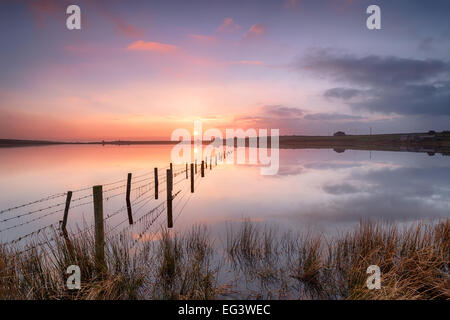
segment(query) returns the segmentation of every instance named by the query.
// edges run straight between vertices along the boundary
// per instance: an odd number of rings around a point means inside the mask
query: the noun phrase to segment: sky
[[[354,134],[378,133],[450,130],[450,2],[445,0],[422,1],[418,0],[377,1],[336,0],[224,1],[174,1],[0,0],[0,138],[82,141],[121,139],[169,139],[172,131],[178,128],[193,129],[193,120],[202,120],[204,128],[280,129],[280,134],[327,135],[339,130]],[[67,30],[66,25],[66,7],[76,3],[81,9],[81,30]],[[367,6],[377,4],[381,10],[381,30],[369,30],[366,26]]]

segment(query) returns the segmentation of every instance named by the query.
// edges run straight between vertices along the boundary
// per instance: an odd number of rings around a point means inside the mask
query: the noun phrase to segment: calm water
[[[205,178],[196,178],[196,192],[191,196],[188,182],[183,173],[175,178],[174,193],[180,192],[174,201],[175,230],[182,231],[196,223],[204,223],[220,233],[226,223],[246,219],[277,224],[298,229],[311,228],[322,231],[328,231],[358,223],[363,218],[382,219],[401,222],[450,216],[450,158],[440,155],[430,156],[418,153],[351,151],[337,153],[332,150],[280,150],[280,168],[277,176],[262,176],[258,166],[224,164],[212,170],[207,169]],[[104,190],[114,189],[105,193],[105,215],[114,213],[125,204],[123,180],[130,171],[136,176],[132,196],[135,221],[165,200],[166,194],[162,192],[159,200],[152,199],[153,167],[159,167],[161,180],[170,159],[171,146],[49,146],[5,149],[0,149],[0,210],[42,198],[50,195],[100,184],[122,181],[108,186],[104,186]],[[0,235],[0,242],[7,242],[62,219],[63,209],[59,204],[66,200],[64,196],[1,214]],[[92,224],[93,212],[90,195],[91,189],[74,193],[72,207],[69,214],[69,228],[73,230],[77,224]],[[141,239],[151,239],[161,223],[166,223],[165,211],[151,224],[147,219],[133,231]],[[119,226],[117,230],[127,226],[127,216],[125,210],[107,220],[108,227]],[[160,184],[160,190],[165,188],[165,182]],[[53,204],[57,207],[45,209]],[[184,168],[182,164],[176,170]]]

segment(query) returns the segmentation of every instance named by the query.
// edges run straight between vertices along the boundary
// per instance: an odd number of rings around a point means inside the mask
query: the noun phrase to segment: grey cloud
[[[332,113],[318,113],[314,114],[309,114],[304,117],[305,119],[310,120],[325,120],[329,121],[348,120],[354,120],[363,119],[361,118],[363,117],[344,114]]]
[[[450,82],[439,82],[432,84],[413,85],[399,86],[395,88],[377,89],[373,90],[371,96],[360,102],[348,102],[352,108],[366,110],[374,112],[380,112],[388,114],[395,113],[399,114],[430,115],[450,115]]]
[[[343,81],[351,84],[387,87],[394,85],[402,85],[410,83],[418,83],[446,73],[450,72],[450,64],[446,62],[438,60],[423,60],[402,58],[391,56],[384,57],[380,56],[372,55],[360,58],[353,55],[346,54],[336,55],[324,50],[320,50],[313,55],[309,56],[303,60],[298,61],[293,65],[298,69],[306,69],[338,81]]]
[[[265,113],[272,116],[283,117],[292,117],[292,116],[296,117],[300,117],[304,114],[303,110],[295,108],[283,106],[284,105],[267,105],[263,107],[264,114]]]
[[[336,87],[338,88],[334,88],[326,90],[324,94],[325,97],[334,98],[339,98],[345,100],[347,100],[358,96],[362,94],[364,92],[361,90],[350,88],[342,88]]]
[[[389,56],[385,57],[373,55],[362,57],[346,54],[334,54],[326,50],[319,50],[315,54],[294,62],[293,67],[298,70],[308,70],[318,75],[340,83],[346,83],[352,86],[347,88],[339,87],[326,90],[323,96],[341,99],[355,110],[364,110],[389,114],[394,113],[404,115],[445,115],[450,116],[450,62],[433,59],[424,60],[404,58]],[[352,101],[354,97],[358,97],[358,101]]]
[[[419,43],[418,48],[423,51],[430,51],[432,48],[432,43],[435,41],[433,37],[426,37],[422,39],[421,39]]]

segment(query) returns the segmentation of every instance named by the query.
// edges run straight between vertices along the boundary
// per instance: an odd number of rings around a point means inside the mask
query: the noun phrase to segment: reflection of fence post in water
[[[107,185],[120,185],[104,191],[102,185],[92,187],[94,208],[95,236],[95,257],[96,269],[102,272],[106,269],[104,248],[105,244],[103,209],[103,191],[106,195],[106,201],[113,197],[124,195],[123,192],[109,196],[108,192],[114,190],[124,188],[123,179]],[[61,234],[67,240],[69,241],[67,227],[69,211],[74,208],[92,203],[93,202],[77,203],[77,201],[90,197],[92,195],[83,196],[73,199],[73,194],[84,191],[89,190],[90,187],[72,191],[52,195],[36,201],[0,211],[0,214],[40,202],[48,201],[54,199],[62,197],[66,197],[65,202],[61,203],[20,215],[19,216],[27,215],[49,209],[58,206],[65,205],[62,220],[59,222]],[[175,172],[171,169],[166,170],[167,176],[166,180],[167,184],[167,211],[168,227],[172,228],[174,223],[173,218],[173,201],[182,190],[177,191],[174,195],[173,189],[174,185],[184,182],[184,179],[178,179],[174,184],[174,178],[184,172],[188,180],[189,178],[189,168],[191,173],[190,187],[191,193],[195,193],[195,178],[197,175],[196,165],[198,160],[196,159],[190,163],[185,163],[185,169],[180,169]],[[128,220],[130,225],[143,221],[142,217],[133,222],[131,195],[132,190],[139,190],[139,193],[133,201],[135,201],[147,193],[151,193],[151,183],[152,177],[145,178],[141,180],[135,179],[134,183],[135,187],[132,189],[132,173],[128,173],[126,185],[126,207],[128,210]],[[38,233],[43,230],[50,227],[54,227],[57,223],[53,223],[47,226],[13,240],[9,243],[17,242]],[[155,189],[154,198],[159,199],[159,179],[158,168],[154,167],[154,176]],[[214,162],[218,165],[218,160],[226,155],[233,154],[233,152],[221,152],[214,155]],[[205,177],[205,166],[207,166],[207,160],[201,160],[201,178]],[[106,216],[106,220],[113,216],[121,213],[126,209],[123,205],[120,210]],[[210,170],[212,170],[213,157],[209,156]],[[20,223],[7,229],[7,230],[24,225],[24,223]],[[138,177],[151,175],[150,171]],[[151,200],[149,200],[138,208],[140,209]],[[28,223],[42,218],[36,218],[25,223]],[[146,197],[135,204],[137,204],[149,198]],[[50,213],[42,216],[45,217],[54,213]],[[142,181],[145,185],[139,185]],[[120,226],[126,220],[119,223]],[[169,167],[173,168],[172,162]],[[53,212],[55,213],[60,212],[60,210]],[[117,229],[117,225],[112,229]],[[5,221],[12,219],[8,218]],[[180,197],[183,198],[184,194]]]
[[[126,196],[126,200],[128,216],[129,224],[132,225],[133,223],[132,211],[131,204],[130,196],[131,192],[131,185],[132,173],[128,173],[127,182]]]
[[[190,181],[191,185],[191,193],[194,193],[194,165],[192,162],[190,165],[191,179]]]
[[[104,248],[105,244],[104,235],[104,229],[103,206],[103,196],[102,185],[98,186],[94,186],[93,189],[94,214],[95,232],[95,264],[98,275],[104,275],[107,271]]]
[[[154,168],[154,175],[155,191],[155,199],[158,199],[158,194],[159,192],[158,187],[159,189],[158,173],[158,168]]]
[[[169,168],[166,172],[166,179],[167,185],[166,183],[167,195],[167,216],[168,228],[172,228],[173,227],[172,208],[172,192],[173,184],[172,177],[173,179],[172,172]]]
[[[202,160],[201,167],[201,177],[204,177],[205,162],[203,161]]]

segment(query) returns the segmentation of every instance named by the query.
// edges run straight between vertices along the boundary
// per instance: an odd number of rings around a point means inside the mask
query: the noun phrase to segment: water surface
[[[271,223],[296,229],[311,228],[315,230],[328,232],[340,227],[351,226],[366,218],[400,222],[450,217],[450,158],[440,155],[430,156],[423,153],[368,151],[346,151],[340,154],[332,150],[282,149],[280,153],[280,169],[276,176],[262,176],[258,165],[223,164],[206,170],[206,178],[196,177],[195,193],[190,195],[189,184],[183,173],[176,177],[174,208],[175,230],[182,231],[194,224],[206,224],[218,232],[223,232],[225,224],[249,219],[256,222]],[[105,215],[114,213],[125,205],[124,184],[128,172],[133,172],[133,216],[136,221],[166,200],[165,190],[158,200],[153,199],[153,168],[158,166],[160,179],[164,180],[165,169],[169,163],[172,146],[157,145],[129,146],[67,145],[0,149],[0,210],[71,190],[87,189],[74,193],[68,223],[70,230],[83,223],[91,224],[93,220],[93,209],[90,185],[104,185],[105,196]],[[1,214],[0,240],[4,242],[11,241],[47,225],[62,220],[64,206],[56,206],[65,201],[65,195]],[[144,226],[135,226],[135,235],[141,234],[139,239],[151,239],[161,224],[165,224],[166,215],[164,210],[150,227],[147,219]],[[105,221],[110,228],[119,224],[118,230],[127,226],[127,214],[124,210]],[[185,169],[183,164],[175,167],[175,171]],[[160,190],[166,189],[164,181],[160,185]],[[57,207],[45,209],[53,204]]]

